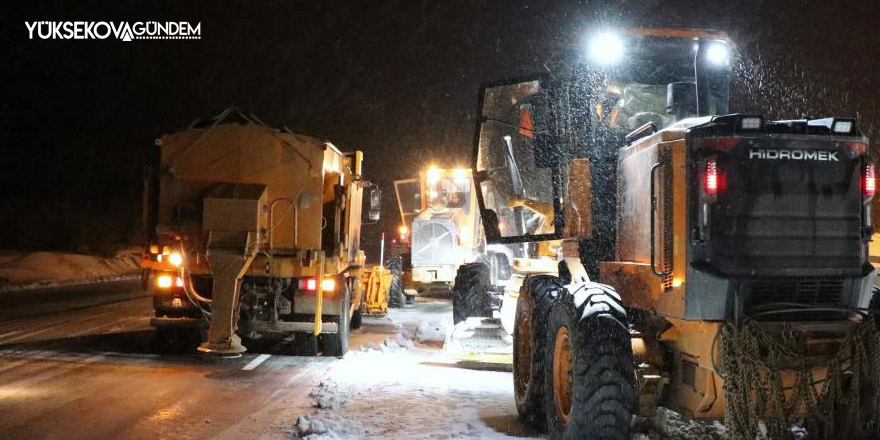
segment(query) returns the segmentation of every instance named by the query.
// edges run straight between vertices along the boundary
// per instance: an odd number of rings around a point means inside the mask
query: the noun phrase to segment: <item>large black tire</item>
[[[324,357],[325,356],[333,356],[341,358],[346,354],[349,348],[350,326],[350,309],[351,303],[350,292],[346,288],[341,301],[341,313],[337,318],[337,325],[338,332],[334,334],[332,333],[321,334],[319,338]]]
[[[490,268],[482,262],[476,262],[459,265],[453,289],[453,316],[455,325],[469,317],[492,317]]]
[[[362,304],[354,313],[351,318],[350,325],[350,330],[355,330],[359,329],[362,325],[363,316],[364,312],[364,305]]]
[[[388,259],[386,263],[386,267],[392,274],[392,278],[389,289],[388,296],[388,307],[393,308],[399,308],[403,307],[406,301],[403,283],[403,264],[401,256],[395,256]]]
[[[363,316],[365,312],[365,298],[364,300],[365,293],[362,292],[360,305],[356,311],[352,315],[349,326],[351,330],[356,330],[360,328],[362,324]],[[349,280],[349,289],[353,295],[356,288],[360,288],[360,282],[359,277],[354,277]]]
[[[576,305],[575,296],[563,288],[554,304],[548,321],[545,370],[545,408],[550,439],[629,440],[632,416],[636,405],[633,358],[626,314],[621,305],[619,297],[611,287],[595,283],[577,283],[574,290],[581,302]],[[555,361],[563,359],[570,354],[570,363]]]
[[[516,407],[521,419],[528,424],[539,428],[543,427],[546,421],[544,405],[544,366],[547,322],[554,300],[563,284],[558,277],[547,275],[528,276],[521,287],[517,304],[514,331],[513,366],[514,390]]]

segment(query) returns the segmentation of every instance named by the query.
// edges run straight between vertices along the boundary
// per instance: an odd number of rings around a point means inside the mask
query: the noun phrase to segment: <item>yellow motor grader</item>
[[[687,29],[633,29],[626,32],[597,33],[575,48],[561,52],[540,75],[483,87],[473,169],[484,229],[489,243],[533,243],[564,238],[557,275],[532,275],[523,284],[518,303],[514,335],[514,377],[516,405],[524,420],[547,427],[551,438],[629,439],[633,414],[650,415],[659,404],[696,419],[724,419],[731,439],[790,438],[792,424],[803,423],[811,438],[862,438],[880,432],[880,347],[871,290],[874,270],[867,257],[873,228],[869,207],[877,184],[867,140],[853,119],[831,117],[772,121],[754,114],[729,114],[729,84],[736,51],[725,33]]]
[[[255,117],[232,107],[214,118],[196,121],[185,130],[157,138],[158,167],[147,174],[144,197],[145,228],[149,240],[142,257],[145,287],[153,296],[155,315],[151,321],[161,339],[173,343],[185,334],[199,334],[199,351],[229,355],[245,351],[240,339],[252,340],[274,336],[291,337],[295,354],[342,356],[348,349],[349,330],[359,326],[363,312],[364,284],[359,281],[366,261],[359,245],[364,188],[370,188],[370,219],[378,220],[380,201],[377,189],[361,178],[362,153],[342,153],[329,142],[267,126]]]
[[[406,278],[417,291],[426,292],[434,290],[451,291],[453,299],[453,320],[456,324],[470,317],[493,317],[493,311],[500,308],[503,287],[512,277],[512,266],[515,256],[514,248],[503,245],[487,245],[480,222],[471,170],[462,168],[446,169],[432,165],[421,170],[417,178],[394,181],[401,218],[400,242],[407,246],[409,261],[406,265],[410,273]]]

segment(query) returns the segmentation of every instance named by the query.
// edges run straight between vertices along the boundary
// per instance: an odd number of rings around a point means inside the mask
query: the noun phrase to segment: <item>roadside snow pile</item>
[[[374,351],[389,352],[394,352],[402,350],[406,350],[414,348],[414,344],[412,340],[412,332],[407,330],[402,324],[396,323],[389,315],[384,319],[388,319],[394,326],[395,331],[394,335],[387,335],[382,342],[377,345],[375,342],[368,342],[361,347],[359,351],[366,352]]]
[[[361,352],[379,351],[384,353],[400,351],[414,348],[413,341],[402,332],[398,332],[394,337],[389,336],[384,339],[382,343],[377,346],[375,343],[371,342],[366,343],[365,345],[361,347]]]
[[[449,321],[445,318],[444,320],[437,322],[422,321],[419,326],[416,333],[416,339],[420,342],[444,342],[446,339],[450,329]]]
[[[108,258],[86,255],[50,252],[20,253],[11,251],[0,254],[0,291],[93,281],[107,281],[140,274],[140,248],[129,248],[119,251],[115,256]]]
[[[518,421],[513,400],[512,379],[509,373],[460,369],[448,363],[437,351],[417,347],[411,350],[384,351],[376,350],[352,352],[331,367],[326,380],[312,393],[316,409],[312,416],[302,416],[297,421],[296,429],[301,438],[310,440],[363,439],[504,439],[540,438],[538,433],[530,430]]]
[[[704,422],[689,420],[676,412],[660,406],[655,415],[649,418],[641,417],[635,417],[633,428],[633,440],[725,440],[725,427],[719,422]]]

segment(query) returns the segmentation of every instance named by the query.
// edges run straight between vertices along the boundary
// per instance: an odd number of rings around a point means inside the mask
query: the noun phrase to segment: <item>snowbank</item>
[[[137,276],[140,272],[140,248],[127,248],[117,252],[115,256],[107,258],[97,256],[54,252],[21,253],[12,251],[0,252],[0,292],[4,291],[97,281],[115,280]]]

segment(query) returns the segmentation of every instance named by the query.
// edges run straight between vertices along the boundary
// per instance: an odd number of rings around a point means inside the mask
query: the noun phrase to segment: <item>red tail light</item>
[[[300,280],[299,285],[299,290],[304,290],[310,292],[317,292],[319,287],[325,292],[333,292],[336,288],[336,281],[332,278],[325,278],[320,284],[316,278],[306,278]]]
[[[862,191],[864,196],[869,197],[873,196],[876,190],[876,185],[875,168],[874,164],[867,164],[865,168],[862,185]]]
[[[306,290],[311,291],[316,291],[317,289],[317,280],[313,278],[308,278],[310,279],[305,280],[304,286]]]
[[[711,158],[706,161],[706,166],[704,178],[704,189],[708,195],[715,195],[718,193],[720,185],[716,159]]]

